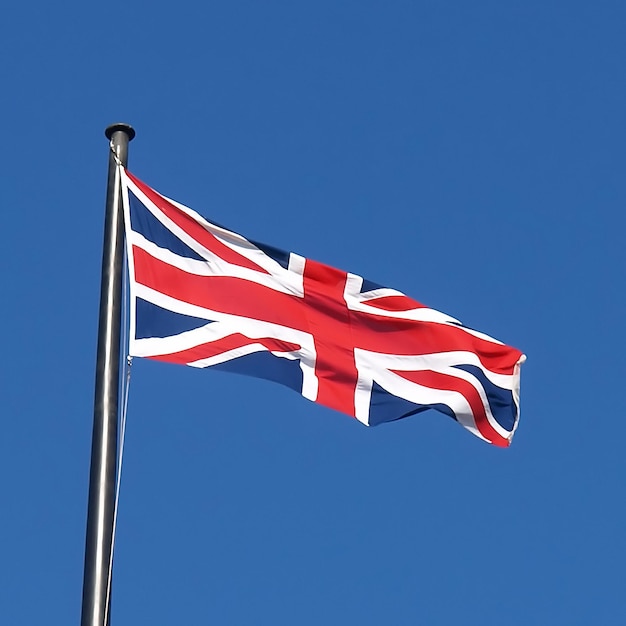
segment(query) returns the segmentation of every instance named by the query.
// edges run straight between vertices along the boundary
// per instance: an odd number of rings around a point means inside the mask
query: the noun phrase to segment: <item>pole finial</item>
[[[114,133],[119,131],[124,132],[128,137],[129,142],[134,138],[136,133],[133,127],[128,124],[124,123],[116,123],[109,126],[105,129],[105,135],[107,139],[111,140]]]

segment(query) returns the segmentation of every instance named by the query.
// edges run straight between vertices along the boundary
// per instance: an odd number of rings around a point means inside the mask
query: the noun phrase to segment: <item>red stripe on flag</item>
[[[319,381],[318,395],[316,401],[326,406],[350,415],[355,416],[354,396],[358,375],[354,358],[354,343],[351,335],[352,325],[352,312],[348,310],[344,297],[347,274],[340,270],[306,259],[304,275],[304,297],[306,305],[304,309],[309,331],[314,337],[316,353],[316,361],[315,372]]]
[[[235,333],[222,338],[195,346],[189,349],[173,353],[150,357],[152,359],[166,362],[186,365],[197,361],[215,356],[231,350],[256,344],[262,345],[267,351],[280,352],[293,352],[299,350],[300,346],[292,343],[279,340],[272,338],[250,338],[240,333]]]
[[[212,252],[229,263],[266,274],[267,271],[250,260],[225,245],[196,220],[184,212],[148,186],[143,183],[127,171],[128,176],[156,207],[191,237]]]
[[[508,447],[510,443],[508,439],[504,438],[493,428],[488,419],[480,394],[471,383],[458,377],[430,370],[410,371],[400,371],[392,370],[395,374],[409,381],[434,389],[445,391],[452,391],[460,393],[468,403],[472,412],[474,420],[479,431],[486,439],[495,445],[502,447]]]
[[[247,280],[225,276],[201,276],[189,273],[157,259],[141,248],[133,245],[133,253],[136,282],[180,301],[215,311],[284,325],[288,327],[297,328],[302,319],[301,305],[299,299]]]
[[[399,311],[397,312],[407,311],[419,308],[426,308],[425,305],[419,303],[404,295],[395,295],[365,300],[364,304],[380,309],[390,311]]]
[[[457,326],[431,322],[419,322],[348,310],[343,295],[346,273],[310,260],[306,260],[304,280],[305,299],[283,293],[251,281],[225,276],[200,276],[186,272],[157,259],[139,247],[133,246],[136,282],[181,301],[215,311],[279,324],[312,334],[318,344],[336,355],[329,359],[329,369],[324,378],[331,380],[341,378],[332,368],[333,358],[340,357],[336,362],[346,363],[351,373],[354,347],[384,354],[419,355],[457,351],[465,351],[476,354],[485,368],[495,373],[511,375],[521,355],[520,351],[505,345],[491,342],[469,333]]]
[[[511,375],[522,352],[505,345],[491,342],[466,332],[460,327],[440,323],[398,319],[352,311],[352,319],[351,335],[356,347],[384,354],[393,354],[410,356],[462,351],[476,354],[485,368],[494,373]]]

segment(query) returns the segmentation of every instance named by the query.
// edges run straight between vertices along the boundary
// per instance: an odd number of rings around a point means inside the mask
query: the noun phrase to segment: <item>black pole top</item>
[[[114,133],[119,131],[124,132],[128,137],[129,142],[134,138],[136,133],[133,127],[128,124],[124,123],[116,123],[109,126],[105,129],[105,135],[107,139],[111,140]]]

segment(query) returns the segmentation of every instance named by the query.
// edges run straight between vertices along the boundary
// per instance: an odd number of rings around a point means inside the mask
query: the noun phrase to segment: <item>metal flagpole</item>
[[[107,626],[104,622],[108,613],[108,584],[111,559],[116,476],[118,403],[120,360],[120,340],[124,235],[121,196],[121,184],[117,159],[123,166],[127,164],[128,144],[136,134],[130,125],[118,123],[110,126],[104,131],[112,146],[109,154],[101,285],[94,410],[84,572],[81,626]]]

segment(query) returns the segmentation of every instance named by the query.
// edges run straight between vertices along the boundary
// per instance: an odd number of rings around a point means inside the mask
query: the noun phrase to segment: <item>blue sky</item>
[[[130,148],[129,169],[153,187],[237,231],[394,287],[524,351],[521,423],[510,450],[493,449],[436,412],[370,429],[265,381],[136,360],[133,369],[113,589],[112,624],[431,625],[626,624],[623,565],[626,556],[624,486],[624,318],[626,89],[623,78],[625,5],[617,1],[225,2],[129,2],[92,5],[76,2],[15,4],[5,8],[0,42],[4,149],[0,152],[2,217],[3,351],[0,373],[4,507],[1,520],[0,622],[16,625],[77,623],[80,616],[107,151],[103,129],[117,120],[131,123],[138,133]]]

